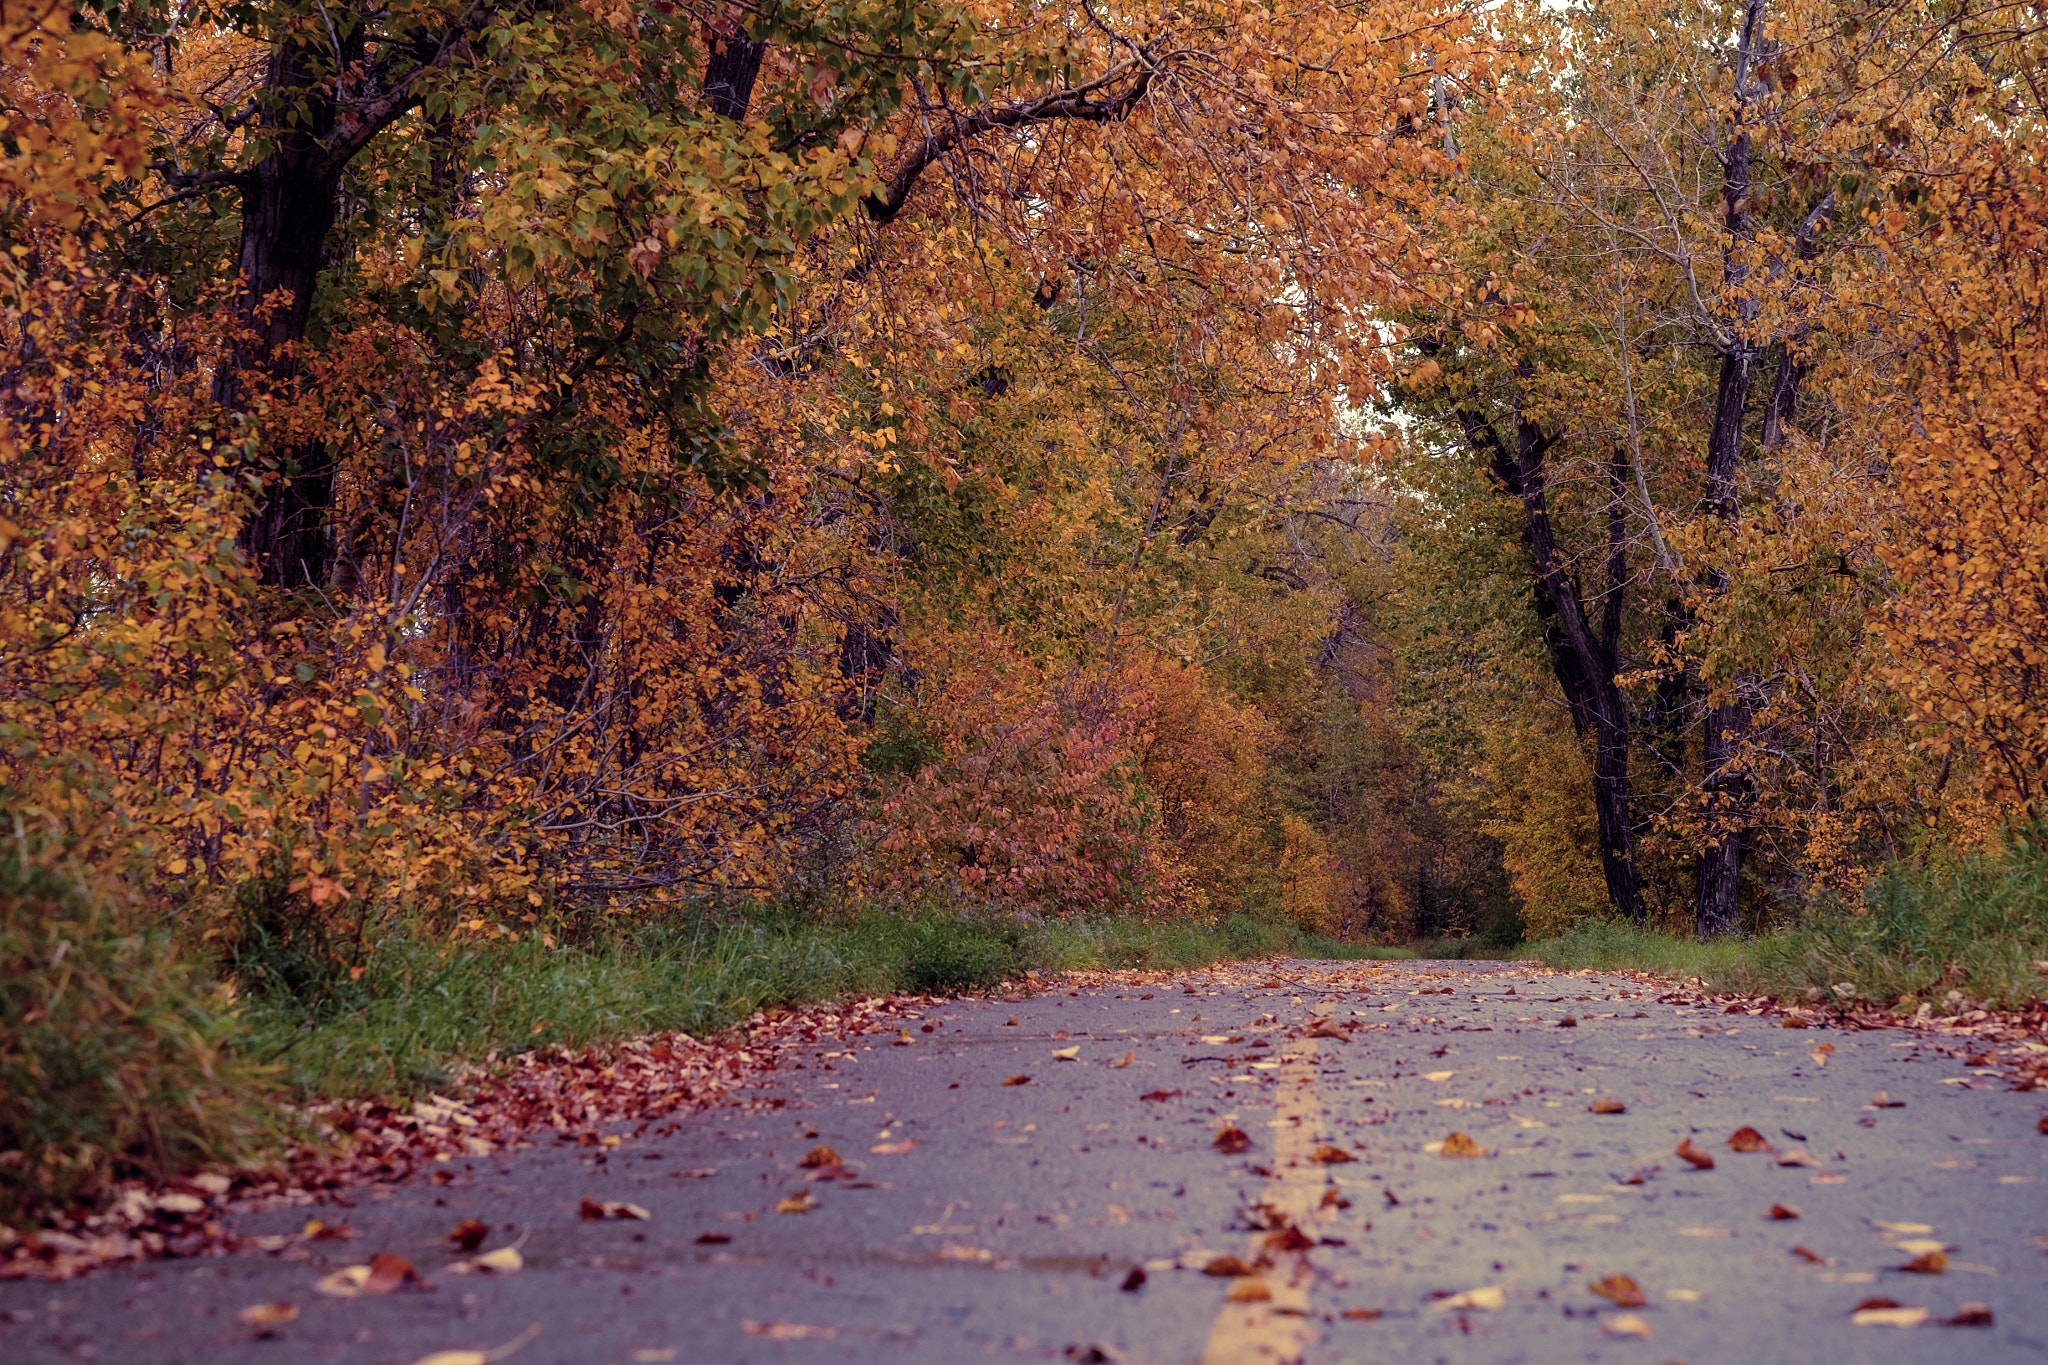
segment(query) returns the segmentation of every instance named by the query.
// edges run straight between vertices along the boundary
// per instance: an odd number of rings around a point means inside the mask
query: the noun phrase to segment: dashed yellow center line
[[[1311,1159],[1324,1115],[1317,1085],[1316,1040],[1302,1037],[1287,1045],[1281,1054],[1280,1083],[1271,1133],[1271,1175],[1261,1195],[1271,1223],[1291,1222],[1313,1239],[1335,1211],[1320,1206],[1326,1186],[1323,1168]],[[1248,1362],[1294,1362],[1322,1336],[1309,1315],[1309,1289],[1314,1275],[1305,1255],[1271,1255],[1265,1251],[1265,1231],[1255,1235],[1242,1259],[1253,1265],[1265,1253],[1274,1264],[1261,1274],[1270,1299],[1246,1302],[1227,1301],[1212,1324],[1200,1365],[1244,1365]]]

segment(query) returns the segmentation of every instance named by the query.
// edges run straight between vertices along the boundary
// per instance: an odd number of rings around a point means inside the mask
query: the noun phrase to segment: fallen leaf
[[[1309,1160],[1321,1164],[1339,1164],[1353,1162],[1357,1158],[1351,1153],[1334,1145],[1324,1144],[1316,1147],[1310,1154]]]
[[[1795,1220],[1801,1217],[1801,1210],[1795,1207],[1785,1205],[1781,1203],[1774,1203],[1767,1212],[1766,1217],[1774,1221],[1786,1221]]]
[[[1780,1167],[1816,1167],[1818,1163],[1802,1148],[1796,1148],[1777,1153],[1776,1162]]]
[[[1937,1249],[1922,1252],[1911,1260],[1895,1268],[1899,1271],[1918,1274],[1943,1274],[1948,1266],[1948,1260],[1944,1251]]]
[[[2048,1134],[2048,1114],[2043,1114],[2037,1122],[2036,1129],[2038,1133]]]
[[[1241,1154],[1253,1147],[1253,1140],[1242,1130],[1235,1127],[1227,1127],[1216,1134],[1213,1143],[1216,1150],[1227,1155]]]
[[[315,1285],[318,1292],[337,1297],[350,1298],[388,1293],[403,1287],[423,1289],[428,1287],[408,1260],[388,1253],[378,1253],[366,1264],[347,1266],[324,1277]]]
[[[1030,1083],[1031,1076],[1023,1074],[1018,1074],[1010,1077],[1002,1082],[1002,1086],[1020,1086]]]
[[[1822,1042],[1807,1054],[1818,1068],[1824,1068],[1835,1050],[1835,1045],[1829,1042]]]
[[[1790,1254],[1812,1264],[1825,1265],[1832,1264],[1828,1259],[1802,1245],[1790,1248]]]
[[[907,1154],[916,1148],[918,1142],[913,1138],[907,1138],[899,1141],[880,1143],[870,1146],[870,1154],[883,1155],[898,1155]]]
[[[523,1268],[523,1258],[517,1246],[507,1246],[475,1257],[468,1263],[477,1270],[497,1274],[508,1274],[517,1272]]]
[[[810,1191],[806,1190],[800,1193],[780,1200],[774,1207],[776,1212],[784,1214],[800,1214],[808,1212],[819,1206],[819,1202]]]
[[[518,1336],[500,1346],[486,1351],[468,1350],[452,1350],[433,1353],[414,1362],[414,1365],[490,1365],[515,1353],[535,1338],[541,1330],[540,1324],[535,1323]]]
[[[1159,1102],[1180,1096],[1182,1092],[1178,1089],[1167,1090],[1163,1089],[1157,1089],[1140,1095],[1141,1101]]]
[[[1350,1035],[1328,1021],[1319,1021],[1316,1026],[1302,1036],[1309,1038],[1325,1038],[1348,1041]]]
[[[1933,1226],[1916,1222],[1893,1222],[1873,1219],[1873,1225],[1888,1235],[1894,1237],[1901,1237],[1927,1234],[1933,1232]]]
[[[1494,1311],[1503,1307],[1505,1302],[1505,1289],[1500,1286],[1488,1286],[1446,1296],[1433,1302],[1432,1308],[1439,1311],[1463,1309],[1485,1311]]]
[[[294,1320],[299,1316],[299,1309],[295,1304],[288,1302],[267,1302],[249,1306],[239,1311],[237,1315],[239,1321],[264,1333],[270,1332],[279,1326]]]
[[[638,1220],[645,1221],[651,1219],[651,1213],[640,1205],[619,1201],[597,1201],[586,1197],[580,1201],[579,1218],[588,1221],[617,1220]]]
[[[1600,1330],[1601,1334],[1613,1336],[1632,1336],[1647,1340],[1653,1336],[1653,1331],[1647,1322],[1636,1314],[1622,1314],[1602,1323]]]
[[[1929,1311],[1923,1307],[1896,1307],[1861,1309],[1851,1313],[1852,1325],[1865,1326],[1887,1326],[1904,1328],[1917,1326],[1926,1323],[1930,1316]]]
[[[1433,1082],[1440,1082],[1448,1080],[1457,1073],[1453,1070],[1441,1070],[1422,1074],[1423,1079]]]
[[[1052,1056],[1057,1060],[1068,1061],[1076,1060],[1078,1056],[1079,1046],[1075,1045],[1067,1048],[1053,1050]]]
[[[1586,1285],[1589,1290],[1623,1308],[1637,1308],[1646,1306],[1647,1300],[1639,1285],[1632,1277],[1622,1274],[1616,1274]]]
[[[910,1046],[914,1044],[915,1040],[912,1034],[906,1029],[899,1029],[897,1038],[893,1042],[893,1046]]]
[[[181,1214],[202,1213],[207,1207],[206,1202],[201,1198],[188,1194],[172,1192],[156,1197],[155,1206],[159,1211]]]
[[[1891,1100],[1886,1090],[1879,1090],[1873,1096],[1870,1107],[1879,1109],[1907,1107],[1905,1102]]]
[[[359,1297],[364,1292],[362,1288],[370,1273],[369,1265],[359,1264],[341,1268],[321,1278],[315,1285],[317,1292],[337,1297],[350,1298]]]
[[[1682,1140],[1676,1149],[1676,1155],[1698,1169],[1708,1170],[1716,1167],[1713,1156],[1695,1144],[1689,1137]]]
[[[379,1294],[391,1292],[402,1287],[426,1289],[426,1283],[407,1259],[389,1253],[380,1253],[371,1257],[368,1266],[370,1272],[361,1285],[365,1294]]]
[[[1559,1021],[1558,1027],[1565,1028],[1573,1028],[1578,1026],[1578,1021],[1574,1016],[1568,1015]]]
[[[1301,1231],[1297,1226],[1290,1223],[1286,1227],[1268,1234],[1261,1243],[1266,1251],[1277,1253],[1290,1253],[1308,1250],[1317,1245],[1316,1241]]]
[[[472,1217],[459,1224],[448,1234],[447,1239],[459,1251],[466,1254],[475,1252],[489,1234],[489,1226]]]
[[[1255,1274],[1254,1269],[1235,1255],[1221,1255],[1210,1260],[1202,1268],[1202,1274],[1214,1277],[1241,1277]]]
[[[303,1227],[301,1235],[306,1241],[337,1240],[346,1240],[354,1237],[354,1230],[349,1225],[329,1225],[318,1219],[310,1219]]]
[[[829,1326],[815,1326],[792,1323],[766,1322],[747,1320],[743,1322],[743,1329],[747,1335],[777,1340],[832,1339],[837,1336],[837,1329]]]
[[[830,1146],[820,1145],[810,1150],[798,1163],[800,1168],[812,1168],[843,1164],[840,1154]]]
[[[1341,1317],[1347,1320],[1362,1321],[1373,1321],[1381,1318],[1381,1310],[1366,1308],[1353,1307],[1342,1310]]]
[[[1271,1288],[1261,1279],[1245,1279],[1234,1285],[1227,1295],[1227,1300],[1234,1303],[1263,1302],[1270,1301],[1272,1297]]]
[[[1639,1186],[1643,1185],[1660,1173],[1662,1169],[1660,1163],[1634,1167],[1619,1183],[1630,1186]]]
[[[1115,1063],[1111,1064],[1111,1069],[1125,1069],[1134,1063],[1134,1052],[1128,1050],[1123,1059]]]
[[[1623,1102],[1616,1098],[1610,1096],[1597,1098],[1589,1107],[1590,1112],[1597,1114],[1621,1114],[1626,1112],[1626,1107]]]
[[[1985,1304],[1972,1302],[1959,1305],[1958,1310],[1954,1316],[1941,1320],[1942,1325],[1958,1327],[1988,1327],[1994,1325],[1994,1318],[1991,1308]]]
[[[1744,1126],[1735,1131],[1729,1139],[1727,1144],[1730,1149],[1739,1153],[1752,1153],[1773,1151],[1772,1144],[1754,1127]]]
[[[1947,1251],[1952,1249],[1940,1241],[1929,1239],[1906,1239],[1894,1242],[1894,1248],[1912,1255],[1916,1255],[1930,1251]]]
[[[1440,1152],[1441,1156],[1447,1158],[1474,1158],[1486,1156],[1486,1150],[1468,1135],[1460,1132],[1453,1132],[1444,1139]]]
[[[1141,1266],[1133,1266],[1120,1285],[1121,1292],[1134,1293],[1142,1289],[1148,1278],[1146,1270]]]
[[[805,1178],[812,1182],[850,1181],[858,1179],[858,1172],[843,1165],[833,1164],[814,1168],[807,1173]]]
[[[733,1238],[728,1234],[716,1231],[706,1231],[694,1239],[695,1243],[707,1245],[718,1245],[729,1244]]]

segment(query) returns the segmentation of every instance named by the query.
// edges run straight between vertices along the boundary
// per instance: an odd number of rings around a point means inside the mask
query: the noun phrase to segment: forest
[[[1519,944],[1603,922],[1705,942],[1856,920],[1900,869],[2003,865],[2048,813],[2048,17],[2007,0],[10,0],[0,8],[0,985],[8,1087],[230,1058],[238,1002],[344,998],[401,950],[542,954],[691,915],[1280,927],[1339,945]],[[100,1168],[101,1156],[50,1156],[10,1120],[6,1184],[55,1187]],[[156,1062],[81,1039],[154,1015]]]

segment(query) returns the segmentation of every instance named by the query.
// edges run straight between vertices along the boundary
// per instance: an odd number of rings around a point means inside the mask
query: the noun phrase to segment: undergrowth
[[[1896,865],[1872,886],[1860,907],[1830,909],[1770,935],[1748,940],[1701,941],[1645,931],[1610,921],[1588,921],[1564,936],[1528,946],[1530,952],[1550,967],[1569,969],[1635,968],[1704,979],[1711,987],[1818,1003],[1858,1001],[1913,1009],[1924,1002],[1944,1011],[1971,1005],[2014,1007],[2042,999],[2048,988],[2041,964],[2048,961],[2048,830],[2039,826],[2009,833],[2000,851],[1975,853],[1926,866]]]
[[[0,843],[0,1223],[28,1221],[40,1210],[92,1201],[122,1177],[161,1178],[211,1163],[233,1163],[278,1136],[280,1111],[269,1076],[237,1049],[239,1023],[205,971],[180,955],[170,934],[143,921],[120,882],[95,866],[93,857],[18,833]]]
[[[490,1061],[539,1044],[583,1045],[662,1030],[712,1033],[760,1009],[848,995],[985,989],[1029,970],[1198,967],[1220,961],[1281,957],[1406,957],[1404,950],[1351,946],[1303,935],[1290,925],[1238,915],[1215,927],[1118,919],[1020,920],[882,913],[822,917],[761,909],[747,914],[698,912],[667,922],[584,932],[577,941],[550,948],[534,939],[453,947],[402,934],[378,948],[361,979],[324,984],[316,994],[276,988],[251,992],[246,1011],[249,1054],[282,1067],[290,1088],[303,1095],[406,1094],[440,1085],[456,1065]],[[281,980],[245,963],[251,981]]]

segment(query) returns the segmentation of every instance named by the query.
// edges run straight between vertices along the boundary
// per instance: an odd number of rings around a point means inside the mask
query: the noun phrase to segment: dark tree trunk
[[[1732,528],[1739,516],[1737,476],[1745,414],[1754,384],[1756,350],[1750,333],[1758,305],[1743,294],[1752,268],[1743,251],[1755,236],[1749,209],[1753,151],[1747,116],[1757,89],[1757,70],[1761,57],[1764,0],[1746,0],[1737,51],[1735,122],[1730,139],[1720,153],[1724,171],[1723,198],[1729,245],[1724,264],[1724,286],[1737,303],[1729,336],[1723,338],[1715,407],[1707,450],[1705,499],[1706,509]],[[1746,678],[1739,674],[1730,680],[1727,696],[1708,706],[1703,729],[1702,848],[1697,871],[1696,932],[1704,938],[1738,931],[1740,875],[1755,794],[1754,779],[1743,765],[1754,719],[1743,693]],[[1730,586],[1726,573],[1716,567],[1706,574],[1707,591],[1718,597]]]
[[[1489,420],[1469,409],[1456,415],[1471,447],[1486,458],[1497,482],[1524,505],[1524,530],[1531,556],[1535,605],[1552,665],[1579,737],[1591,734],[1594,742],[1594,793],[1601,861],[1611,908],[1634,923],[1646,922],[1647,913],[1635,860],[1629,769],[1630,722],[1625,699],[1615,681],[1626,580],[1625,505],[1610,467],[1611,498],[1607,530],[1606,581],[1597,635],[1573,579],[1565,570],[1547,514],[1545,455],[1559,437],[1546,434],[1517,414],[1516,449],[1510,451]]]
[[[1590,721],[1594,742],[1594,792],[1602,867],[1612,907],[1627,919],[1640,924],[1647,919],[1634,852],[1634,831],[1630,811],[1629,755],[1630,729],[1626,701],[1616,683],[1620,616],[1618,599],[1624,585],[1625,541],[1619,533],[1619,510],[1610,511],[1607,602],[1598,636],[1562,559],[1547,512],[1545,456],[1558,439],[1517,416],[1517,472],[1535,575],[1550,597],[1583,694],[1574,707],[1575,717],[1583,710]]]
[[[737,122],[745,119],[766,46],[765,42],[754,42],[745,32],[737,29],[729,34],[709,34],[710,53],[702,89],[706,106],[715,114]]]
[[[266,125],[276,150],[242,175],[242,226],[238,265],[237,315],[249,334],[234,349],[215,382],[215,399],[229,409],[244,405],[253,374],[279,386],[295,381],[325,241],[335,221],[343,166],[325,144],[336,127],[337,106],[327,90],[335,55],[299,42],[287,42],[272,55],[265,82]],[[307,443],[273,451],[265,462],[263,491],[241,534],[241,548],[265,584],[288,588],[326,585],[332,554],[328,512],[332,504],[334,471],[324,444]],[[362,60],[362,28],[357,26],[338,54],[343,61]]]

